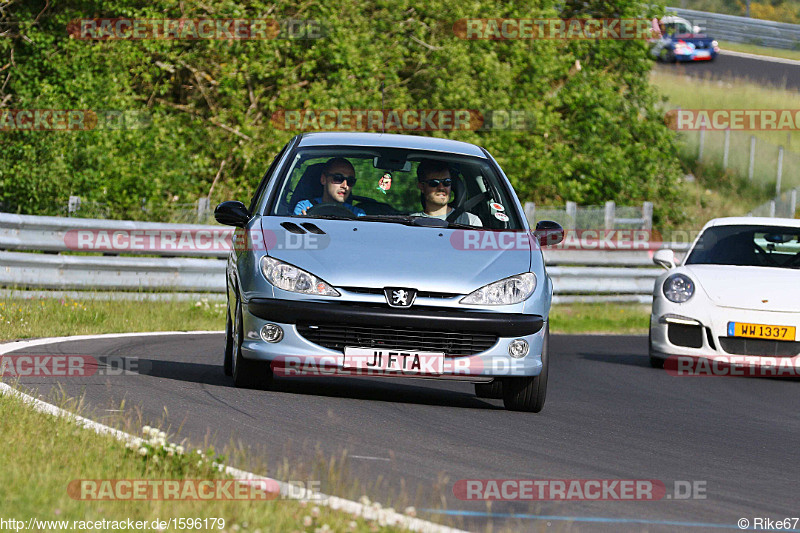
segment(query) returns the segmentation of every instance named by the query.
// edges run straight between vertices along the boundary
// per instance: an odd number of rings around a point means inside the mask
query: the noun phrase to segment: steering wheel
[[[306,210],[306,215],[328,216],[343,217],[353,219],[357,218],[357,215],[345,207],[341,203],[335,202],[324,202],[312,206]]]

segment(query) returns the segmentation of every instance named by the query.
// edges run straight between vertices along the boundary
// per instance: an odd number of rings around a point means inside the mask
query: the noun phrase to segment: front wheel
[[[504,378],[502,382],[502,392],[504,405],[507,410],[533,412],[537,413],[541,411],[545,402],[548,376],[549,358],[549,323],[545,332],[542,350],[542,368],[539,376]]]
[[[663,369],[665,364],[665,359],[661,358],[654,355],[654,351],[652,345],[652,333],[649,333],[648,338],[648,345],[649,359],[651,367],[659,369]]]
[[[225,346],[223,366],[224,373],[227,377],[232,375],[232,356],[234,339],[233,339],[232,322],[230,314],[230,307],[228,303],[226,306],[226,317],[225,340]]]
[[[498,377],[489,383],[475,383],[475,389],[476,397],[487,399],[499,399],[503,398],[502,389],[502,382]]]
[[[232,373],[234,385],[239,388],[267,388],[271,385],[273,377],[269,362],[251,360],[245,359],[242,355],[243,331],[242,304],[237,298],[236,305],[235,318],[233,322],[232,339],[233,340],[231,357],[232,365]]]

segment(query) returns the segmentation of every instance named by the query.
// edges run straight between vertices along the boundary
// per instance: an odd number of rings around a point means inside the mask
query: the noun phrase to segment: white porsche
[[[663,369],[665,361],[673,356],[732,362],[738,356],[746,356],[749,365],[772,365],[800,354],[800,343],[797,335],[800,328],[800,219],[737,217],[713,219],[705,225],[680,265],[676,265],[673,250],[659,249],[652,258],[655,263],[668,269],[656,279],[650,325],[649,353],[651,365]]]

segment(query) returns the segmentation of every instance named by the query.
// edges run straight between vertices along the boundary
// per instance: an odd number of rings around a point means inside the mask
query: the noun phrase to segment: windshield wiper
[[[458,229],[477,230],[482,230],[485,229],[481,226],[476,226],[465,224],[453,222],[449,222],[447,227],[450,228]]]
[[[356,220],[375,221],[382,221],[398,223],[409,223],[413,222],[413,217],[406,215],[364,215],[356,218]]]
[[[293,215],[294,218],[315,219],[343,220],[356,220],[356,217],[352,217],[336,215]]]

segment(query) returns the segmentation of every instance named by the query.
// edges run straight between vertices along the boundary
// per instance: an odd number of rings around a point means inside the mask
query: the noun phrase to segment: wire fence
[[[719,165],[724,170],[730,169],[737,174],[765,187],[774,189],[778,195],[785,190],[800,186],[800,155],[797,151],[800,147],[800,140],[793,139],[791,133],[787,133],[785,144],[777,145],[763,138],[740,131],[714,131],[698,130],[679,132],[678,137],[684,151],[690,156],[701,162]]]
[[[566,206],[538,206],[531,202],[525,203],[525,211],[531,227],[535,227],[536,222],[542,220],[551,220],[559,223],[566,229],[584,230],[589,229],[652,229],[653,203],[645,202],[640,206],[616,206],[615,202],[610,201],[601,206],[579,206],[574,202],[566,202]]]
[[[784,192],[776,197],[776,198],[765,203],[748,213],[748,216],[769,217],[796,218],[798,206],[798,198],[800,195],[800,187]]]
[[[143,201],[140,206],[132,207],[121,211],[118,205],[112,210],[107,203],[87,201],[77,196],[70,196],[67,206],[62,209],[64,216],[74,218],[109,219],[116,219],[191,224],[214,224],[213,212],[207,198],[201,198],[191,203],[174,203],[167,205],[151,205]]]

